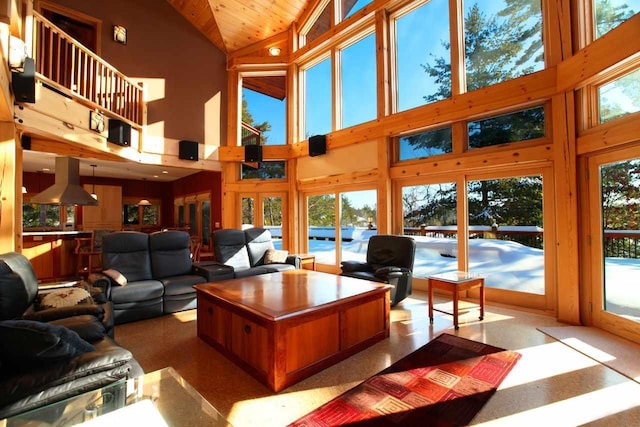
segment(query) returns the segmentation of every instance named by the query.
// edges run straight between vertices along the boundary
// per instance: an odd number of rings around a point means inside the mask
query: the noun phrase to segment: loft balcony
[[[160,79],[156,75],[129,77],[36,11],[32,11],[27,18],[25,42],[28,54],[35,61],[35,102],[18,102],[14,108],[14,121],[19,132],[32,138],[31,150],[118,161],[125,159],[138,163],[198,170],[221,170],[221,165],[217,160],[217,152],[221,141],[220,134],[207,133],[212,136],[209,141],[198,138],[198,134],[184,133],[171,126],[171,132],[166,132],[166,122],[175,121],[175,117],[166,117],[167,111],[154,114],[154,123],[147,123],[147,111],[149,102],[155,102],[177,108],[184,108],[180,102],[170,101],[166,98],[166,80]],[[109,122],[116,120],[132,128],[128,144],[108,142]],[[179,157],[179,140],[199,140],[199,156],[197,161],[187,161]],[[178,126],[182,129],[193,129],[183,120]],[[138,55],[140,61],[145,61],[144,57]],[[209,111],[218,112],[218,108]]]

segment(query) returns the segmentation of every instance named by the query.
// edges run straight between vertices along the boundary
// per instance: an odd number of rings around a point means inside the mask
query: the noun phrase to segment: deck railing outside
[[[64,93],[68,92],[86,103],[91,107],[106,110],[139,126],[143,126],[143,90],[141,86],[127,77],[74,39],[34,10],[33,15],[34,40],[33,53],[36,65],[36,72],[41,80],[55,89],[60,90]]]
[[[241,126],[241,146],[250,145],[261,145],[261,131],[258,129],[242,121]]]

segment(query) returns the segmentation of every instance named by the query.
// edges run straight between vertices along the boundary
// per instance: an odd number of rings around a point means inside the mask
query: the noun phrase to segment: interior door
[[[588,164],[589,205],[589,230],[591,270],[591,311],[593,324],[612,333],[640,342],[640,287],[637,280],[640,275],[640,232],[638,224],[640,217],[640,158],[636,148],[590,157]]]

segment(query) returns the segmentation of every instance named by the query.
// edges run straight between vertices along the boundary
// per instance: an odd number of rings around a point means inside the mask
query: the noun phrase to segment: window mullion
[[[451,76],[451,85],[452,95],[458,95],[466,92],[465,61],[464,17],[464,10],[462,0],[449,0],[449,7],[450,32]]]

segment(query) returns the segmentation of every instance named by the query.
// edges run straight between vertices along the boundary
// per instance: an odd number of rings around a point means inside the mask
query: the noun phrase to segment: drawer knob
[[[245,324],[244,328],[244,332],[248,334],[252,333],[251,332],[251,326],[247,324]]]

